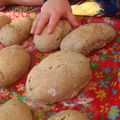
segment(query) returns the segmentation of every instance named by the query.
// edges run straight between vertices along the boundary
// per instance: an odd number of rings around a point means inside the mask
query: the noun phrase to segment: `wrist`
[[[74,0],[68,0],[69,3],[72,4]],[[44,3],[49,0],[43,0],[43,4]],[[74,1],[78,1],[80,0],[76,0]]]
[[[86,1],[84,0],[69,0],[70,4],[75,4],[82,1]]]

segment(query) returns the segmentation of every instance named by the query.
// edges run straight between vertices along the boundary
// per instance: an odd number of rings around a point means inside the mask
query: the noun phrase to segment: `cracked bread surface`
[[[104,46],[112,41],[113,41],[116,36],[116,31],[109,25],[105,23],[88,23],[90,24],[86,24],[79,27],[74,30],[65,37],[62,41],[60,45],[61,50],[67,51],[71,51],[81,53],[85,55],[86,55],[93,51],[94,50],[104,47]]]
[[[36,100],[45,103],[52,103],[60,101],[71,98],[77,95],[84,86],[90,81],[91,77],[91,71],[89,62],[87,58],[83,55],[76,53],[72,52],[68,52],[60,51],[50,55],[43,60],[37,65],[32,69],[28,76],[26,86],[27,96],[34,100]]]
[[[34,42],[35,46],[39,51],[44,52],[50,52],[59,48],[60,47],[60,43],[63,38],[70,32],[72,28],[70,24],[65,20],[60,20],[56,26],[54,32],[50,34],[48,34],[47,29],[47,25],[46,27],[43,31],[41,35],[34,35]]]

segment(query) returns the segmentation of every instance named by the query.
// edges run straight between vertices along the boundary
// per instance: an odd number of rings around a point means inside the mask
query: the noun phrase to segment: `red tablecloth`
[[[27,76],[27,74],[25,75],[13,85],[6,87],[1,87],[0,90],[0,104],[2,104],[14,96],[16,96],[23,101],[34,108],[33,112],[35,116],[35,120],[39,120],[37,119],[40,118],[40,120],[45,120],[49,117],[57,112],[58,112],[65,109],[73,109],[81,111],[86,113],[91,120],[120,120],[120,67],[120,20],[115,19],[111,18],[93,17],[81,17],[79,21],[80,24],[84,24],[94,22],[105,22],[112,25],[118,32],[117,37],[114,41],[105,47],[90,54],[88,57],[90,60],[93,76],[91,81],[88,86],[86,86],[80,94],[76,97],[67,101],[63,101],[55,104],[46,106],[40,105],[39,107],[29,99],[25,96],[25,83]],[[32,42],[32,36],[27,40],[26,40],[22,46],[30,53],[32,57],[32,61],[31,68],[42,59],[43,59],[46,54],[44,53],[40,53],[38,50],[34,49],[34,46]],[[26,13],[9,12],[7,13],[2,13],[11,17],[12,18],[24,16],[33,16],[36,14],[34,13]],[[0,43],[0,48],[2,49],[3,47]],[[13,60],[14,62],[14,57]]]

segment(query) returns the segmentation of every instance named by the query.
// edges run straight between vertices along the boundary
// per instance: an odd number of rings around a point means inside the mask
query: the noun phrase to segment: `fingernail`
[[[33,34],[33,31],[31,29],[30,33]]]
[[[42,33],[38,31],[37,32],[36,30],[35,35],[40,35]]]
[[[35,35],[38,35],[38,32],[35,32]]]
[[[30,32],[32,35],[33,33],[33,27]]]

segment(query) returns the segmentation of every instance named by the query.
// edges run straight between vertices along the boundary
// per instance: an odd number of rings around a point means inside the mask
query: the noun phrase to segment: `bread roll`
[[[10,23],[11,21],[12,20],[8,17],[4,15],[0,14],[0,29],[5,25]]]
[[[30,31],[32,26],[33,20],[31,17],[21,17],[23,18],[18,18],[13,20],[10,24],[22,37],[24,40],[28,37],[30,36]]]
[[[60,47],[60,43],[63,38],[71,31],[71,25],[65,20],[60,20],[55,29],[53,33],[49,34],[48,35],[47,28],[47,27],[45,28],[41,35],[35,35],[34,38],[35,47],[40,51],[43,52],[50,52],[59,48]]]
[[[14,45],[9,47],[3,48],[0,52],[0,84],[1,86],[6,85],[4,86],[11,84],[15,82],[27,72],[30,64],[31,59],[30,55],[20,46],[18,45]]]
[[[105,23],[92,23],[88,24],[81,26],[74,30],[63,39],[60,46],[61,50],[68,51],[72,51],[85,54],[86,55],[93,51],[94,50],[104,47],[104,46],[112,41],[116,36],[116,31],[109,25]]]
[[[13,20],[10,24],[6,25],[3,27],[2,28],[0,31],[0,41],[4,46],[8,46],[16,44],[22,44],[26,39],[26,38],[30,36],[30,30],[32,25],[33,19],[29,17],[25,17],[21,18],[17,18]]]
[[[87,117],[87,116],[80,112],[73,110],[66,110],[62,111],[54,115],[47,120],[89,120]]]
[[[52,54],[47,57],[40,63],[33,68],[29,74],[27,79],[26,88],[27,94],[31,99],[39,101],[42,103],[52,103],[68,99],[73,97],[77,95],[84,86],[90,81],[91,77],[91,72],[90,65],[87,58],[81,54],[76,53],[72,52],[64,52],[60,51]]]
[[[20,35],[12,26],[7,24],[7,25],[4,26],[0,31],[0,41],[4,46],[8,46],[16,44],[21,44],[23,41],[22,37]]]
[[[0,120],[32,120],[32,115],[30,110],[26,104],[21,102],[21,101],[16,98],[14,98],[5,103],[0,107]]]

